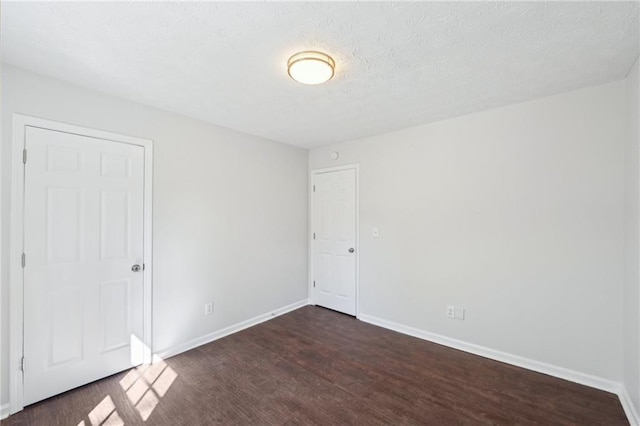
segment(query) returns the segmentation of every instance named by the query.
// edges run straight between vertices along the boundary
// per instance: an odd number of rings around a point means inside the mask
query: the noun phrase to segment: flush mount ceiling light
[[[304,51],[293,55],[288,61],[288,73],[291,78],[301,83],[310,85],[321,84],[331,79],[334,75],[335,63],[331,57],[321,52],[313,51]]]

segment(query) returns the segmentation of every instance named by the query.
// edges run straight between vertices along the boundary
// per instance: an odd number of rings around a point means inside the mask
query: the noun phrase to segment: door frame
[[[314,188],[316,175],[326,173],[353,169],[355,172],[355,229],[355,299],[355,315],[359,320],[360,310],[360,291],[359,268],[359,255],[360,251],[359,236],[359,163],[339,166],[315,169],[310,170],[309,189],[309,222],[310,226],[309,233],[308,257],[309,269],[308,285],[309,297],[309,303],[315,306],[313,281],[314,273],[314,262],[313,249],[314,241],[313,236],[315,223],[314,206]]]
[[[144,158],[143,235],[143,260],[145,267],[143,277],[143,341],[144,345],[143,362],[148,365],[152,359],[152,219],[153,140],[129,136],[18,114],[13,114],[12,122],[11,186],[10,244],[9,249],[9,374],[9,386],[10,415],[23,410],[23,372],[21,368],[21,360],[23,356],[24,328],[24,297],[23,293],[24,277],[24,270],[22,266],[22,255],[24,247],[24,173],[23,152],[26,142],[26,128],[31,127],[122,143],[144,147]]]

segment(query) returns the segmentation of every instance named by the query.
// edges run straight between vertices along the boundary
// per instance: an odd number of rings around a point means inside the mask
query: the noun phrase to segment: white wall
[[[2,402],[7,402],[8,292],[8,258],[11,128],[11,116],[15,112],[107,131],[152,139],[154,143],[154,273],[154,349],[160,351],[225,327],[307,298],[307,151],[251,136],[80,88],[4,65],[3,69],[2,158],[2,367]],[[215,300],[215,315],[204,317],[204,302]]]
[[[622,258],[623,149],[625,134],[625,82],[616,82],[378,136],[311,150],[310,169],[353,163],[360,163],[360,313],[618,382],[622,380]],[[467,308],[465,321],[446,319],[445,306],[451,304]],[[372,239],[372,227],[380,227],[380,238]],[[338,150],[339,160],[331,160],[330,153]]]
[[[362,313],[611,380],[623,381],[638,402],[638,322],[637,239],[623,239],[623,183],[627,180],[625,235],[637,228],[638,182],[637,157],[624,170],[625,111],[631,131],[627,149],[637,150],[638,64],[627,82],[618,82],[310,151],[310,169],[360,162],[360,265]],[[154,185],[154,349],[162,350],[307,297],[306,289],[307,251],[307,152],[87,90],[4,65],[2,85],[2,306],[1,402],[7,402],[8,254],[11,115],[16,112],[155,140]],[[466,321],[448,320],[444,313],[447,303],[466,307]],[[216,301],[216,315],[202,316],[204,300]],[[625,359],[623,372],[623,290],[637,295],[625,298]],[[380,227],[380,238],[372,239],[371,227]],[[340,151],[339,161],[330,160],[330,152]],[[624,263],[630,280],[623,286]],[[623,240],[627,261],[623,262]]]
[[[624,243],[625,265],[624,294],[624,384],[638,412],[640,412],[640,273],[639,265],[640,253],[640,229],[639,225],[640,215],[640,170],[639,166],[640,154],[640,124],[639,120],[640,112],[640,88],[639,84],[640,76],[640,61],[636,61],[626,81],[627,107],[627,134],[625,150],[625,192],[624,215]]]

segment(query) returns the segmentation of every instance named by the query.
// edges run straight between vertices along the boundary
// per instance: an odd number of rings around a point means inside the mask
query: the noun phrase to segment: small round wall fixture
[[[297,53],[289,58],[288,63],[288,73],[291,78],[303,84],[312,85],[324,83],[329,80],[334,76],[335,66],[335,61],[328,55],[324,53],[315,51],[305,51]]]

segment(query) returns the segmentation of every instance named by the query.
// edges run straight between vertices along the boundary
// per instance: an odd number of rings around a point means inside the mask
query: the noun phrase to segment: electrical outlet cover
[[[446,311],[446,313],[447,317],[451,318],[455,318],[455,315],[456,311],[455,306],[449,305],[448,304]]]

